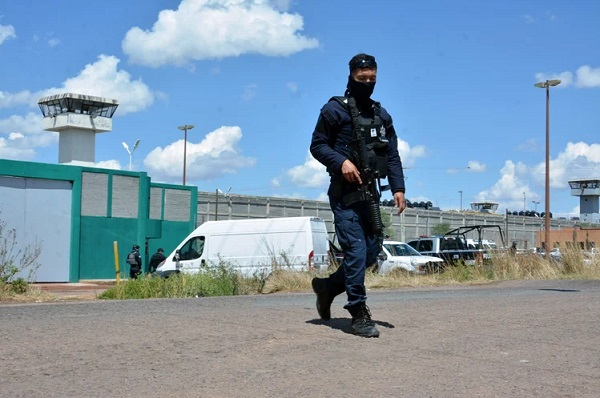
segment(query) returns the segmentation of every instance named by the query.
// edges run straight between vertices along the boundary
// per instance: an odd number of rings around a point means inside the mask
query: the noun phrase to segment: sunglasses
[[[370,59],[363,59],[353,63],[352,68],[352,70],[362,68],[377,68],[377,65],[375,61]]]

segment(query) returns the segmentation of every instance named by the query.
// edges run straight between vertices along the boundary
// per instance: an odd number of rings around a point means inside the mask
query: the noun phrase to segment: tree
[[[436,225],[432,228],[432,230],[433,234],[438,235],[443,235],[450,231],[451,227],[450,223],[441,223]]]

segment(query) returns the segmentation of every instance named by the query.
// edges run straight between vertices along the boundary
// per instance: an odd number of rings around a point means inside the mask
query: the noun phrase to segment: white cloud
[[[475,199],[479,201],[488,200],[499,202],[499,209],[519,210],[523,209],[523,201],[525,198],[527,207],[534,200],[543,200],[529,186],[545,187],[545,161],[530,166],[520,162],[515,164],[512,160],[507,160],[500,172],[500,178],[490,189],[479,192]],[[554,189],[568,189],[568,181],[577,178],[600,178],[600,144],[587,144],[579,141],[578,143],[568,143],[563,151],[554,159],[550,159],[550,187]]]
[[[557,20],[557,16],[553,13],[550,11],[546,11],[546,17],[548,21],[552,22],[556,20]]]
[[[286,173],[292,182],[302,187],[317,188],[327,187],[329,179],[325,166],[315,159],[310,152],[308,152],[305,161],[302,165],[296,166],[289,169]]]
[[[521,152],[533,152],[539,149],[538,141],[534,138],[530,138],[525,141],[518,144],[515,148],[516,151]]]
[[[258,87],[256,84],[250,84],[246,86],[245,85],[242,95],[242,99],[245,101],[249,101],[255,98]]]
[[[486,165],[479,162],[480,161],[474,161],[474,160],[468,162],[468,170],[471,172],[484,172],[486,169]]]
[[[329,196],[328,198],[327,192],[321,192],[317,197],[315,200],[326,202],[330,201],[329,200]]]
[[[58,142],[58,133],[52,132],[44,131],[42,125],[42,115],[30,112],[23,116],[13,115],[5,119],[0,119],[0,158],[5,158],[19,160],[32,160],[35,156],[35,148],[50,146]]]
[[[423,157],[427,154],[426,147],[419,145],[412,148],[408,142],[398,139],[398,146],[397,148],[401,158],[402,162],[404,168],[408,168],[414,166],[418,158]]]
[[[564,150],[555,158],[550,160],[550,186],[553,188],[564,188],[568,187],[568,180],[576,178],[600,178],[600,144],[587,144],[583,142],[574,143],[568,142]],[[545,162],[541,162],[532,168],[533,174],[535,179],[540,186],[545,186]]]
[[[7,40],[12,38],[16,38],[15,28],[11,25],[0,25],[0,45],[1,45]]]
[[[291,181],[299,186],[311,188],[323,188],[328,186],[329,182],[329,177],[325,167],[308,152],[303,164],[291,168],[286,173]],[[404,168],[412,167],[419,157],[425,156],[426,151],[424,146],[418,146],[411,148],[408,142],[398,139],[398,149]]]
[[[527,180],[522,178],[528,174],[528,167],[520,162],[516,164],[508,159],[500,171],[501,177],[490,189],[479,192],[475,197],[475,201],[494,201],[499,203],[499,209],[519,210],[523,209],[524,198],[531,200],[537,199],[537,195],[533,193],[527,184]]]
[[[45,89],[37,92],[23,91],[15,93],[0,92],[0,107],[9,107],[27,104],[32,107],[37,107],[37,102],[40,98],[51,95],[66,93],[73,93],[97,96],[119,100],[119,106],[115,115],[120,116],[145,109],[154,102],[154,94],[141,79],[132,80],[130,74],[124,70],[118,70],[117,66],[120,60],[114,56],[100,55],[95,63],[87,64],[77,76],[69,78],[59,87]]]
[[[239,146],[242,136],[241,128],[237,126],[223,126],[209,134],[198,144],[187,141],[186,180],[207,180],[221,177],[225,174],[232,174],[241,169],[254,166],[256,161],[253,157],[243,157]],[[151,151],[144,160],[144,165],[152,179],[179,180],[182,175],[184,140],[179,140],[164,147],[158,147]]]
[[[522,15],[522,17],[525,21],[526,24],[531,24],[535,23],[535,18],[533,16],[526,14],[524,15]]]
[[[129,56],[131,62],[154,67],[165,65],[185,66],[193,61],[237,56],[251,53],[269,56],[287,56],[303,50],[318,47],[318,40],[299,34],[303,29],[303,16],[288,13],[289,1],[279,1],[272,3],[262,0],[183,0],[177,10],[166,9],[160,12],[151,30],[143,30],[136,26],[127,32],[122,43],[123,52]]]
[[[298,91],[298,87],[297,83],[293,82],[288,82],[286,85],[286,86],[290,92],[295,93]]]
[[[576,84],[577,87],[585,88],[589,88],[600,87],[600,68],[592,68],[587,65],[585,65],[578,68],[576,73],[577,77]]]
[[[55,38],[52,38],[48,40],[48,43],[50,47],[54,47],[60,44],[60,40]]]
[[[95,163],[94,167],[109,169],[120,170],[123,168],[118,160],[105,160],[107,161],[103,161],[97,162]]]
[[[91,64],[87,64],[78,76],[66,80],[60,88],[53,88],[45,90],[45,95],[50,95],[68,92],[104,97],[111,99],[115,99],[119,101],[119,106],[115,114],[120,116],[142,110],[146,108],[152,104],[154,100],[154,95],[145,83],[140,79],[136,80],[132,80],[130,74],[124,70],[118,70],[119,59],[113,56],[100,55],[97,62]]]
[[[558,87],[567,87],[571,85],[580,88],[595,88],[600,87],[600,68],[593,68],[588,65],[583,65],[576,70],[575,74],[569,71],[565,71],[560,73],[536,73],[535,75],[536,81],[541,81],[557,79],[562,81]]]
[[[33,108],[37,103],[37,99],[34,94],[27,90],[24,90],[16,93],[12,93],[0,91],[0,108],[4,108],[13,107],[21,105],[29,105]]]

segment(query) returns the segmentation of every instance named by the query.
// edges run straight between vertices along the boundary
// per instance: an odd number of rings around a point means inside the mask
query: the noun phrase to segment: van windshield
[[[384,243],[384,247],[389,251],[391,255],[396,256],[420,256],[421,254],[412,247],[405,243]]]
[[[196,259],[201,257],[203,251],[205,240],[204,235],[199,237],[194,237],[189,240],[181,247],[180,252],[180,261],[191,260]]]

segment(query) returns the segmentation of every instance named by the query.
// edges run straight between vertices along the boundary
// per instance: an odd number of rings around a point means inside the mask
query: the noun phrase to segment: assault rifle
[[[367,201],[371,220],[370,224],[372,233],[380,238],[382,244],[384,226],[382,220],[380,210],[380,205],[381,191],[389,188],[389,186],[381,186],[380,179],[384,176],[380,176],[378,171],[373,169],[370,164],[364,132],[358,122],[359,113],[357,108],[354,103],[349,103],[349,108],[353,122],[353,133],[354,139],[352,143],[355,154],[356,167],[358,168],[362,182],[357,191],[347,195],[344,199],[347,204],[359,201]],[[354,98],[347,99],[353,102]]]

